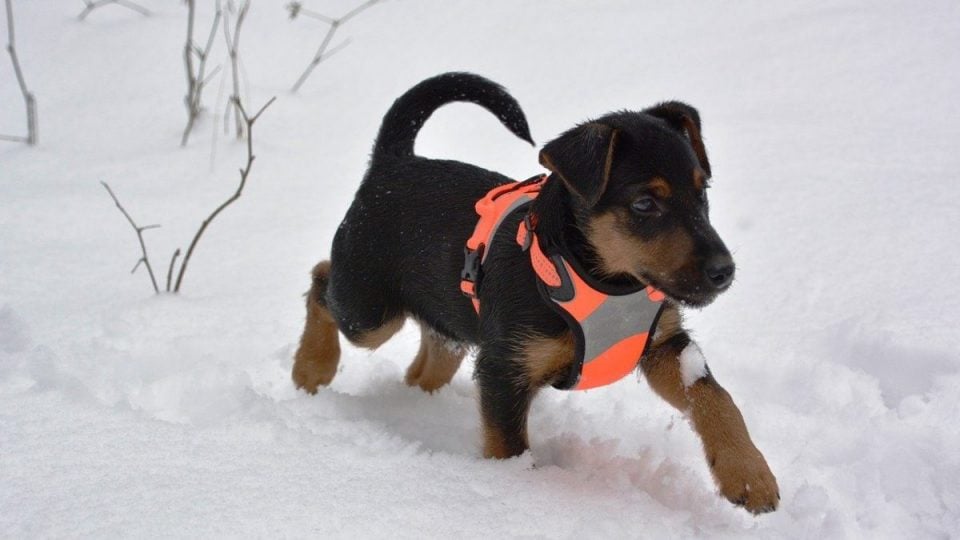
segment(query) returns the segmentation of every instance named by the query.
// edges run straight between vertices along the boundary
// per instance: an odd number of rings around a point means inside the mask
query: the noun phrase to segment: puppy
[[[295,385],[311,393],[332,381],[338,365],[340,332],[354,345],[374,350],[395,334],[409,317],[417,321],[421,330],[421,347],[406,373],[406,383],[432,392],[450,381],[470,347],[477,347],[476,371],[483,425],[484,456],[505,459],[528,449],[527,416],[535,392],[566,377],[577,354],[570,326],[540,295],[530,259],[515,239],[523,215],[508,215],[494,237],[484,264],[479,313],[460,289],[464,244],[478,222],[474,204],[492,189],[513,179],[458,161],[427,159],[414,154],[414,139],[428,117],[440,106],[455,101],[473,102],[492,112],[514,135],[533,144],[524,114],[516,101],[499,85],[473,74],[449,73],[423,81],[396,100],[384,118],[374,146],[369,168],[334,238],[330,260],[316,265],[307,299],[307,321],[292,371]],[[704,307],[731,284],[734,272],[733,259],[709,221],[706,191],[711,174],[697,110],[681,102],[666,102],[639,112],[622,110],[576,126],[542,147],[539,162],[551,172],[529,210],[537,217],[536,234],[543,249],[564,252],[597,281],[613,286],[650,285],[666,295],[665,304],[639,366],[654,391],[686,415],[701,438],[709,465],[723,497],[755,513],[773,511],[779,504],[778,484],[752,441],[737,406],[711,374],[698,348],[683,327],[679,306]]]

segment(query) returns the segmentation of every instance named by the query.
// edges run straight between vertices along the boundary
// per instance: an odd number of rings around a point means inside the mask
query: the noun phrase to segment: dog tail
[[[502,124],[518,137],[534,145],[526,119],[519,104],[502,86],[475,74],[460,72],[450,72],[424,80],[397,99],[386,114],[377,137],[372,156],[373,161],[382,156],[408,157],[413,155],[415,138],[425,122],[435,110],[448,103],[461,101],[474,103],[483,107],[498,117]]]

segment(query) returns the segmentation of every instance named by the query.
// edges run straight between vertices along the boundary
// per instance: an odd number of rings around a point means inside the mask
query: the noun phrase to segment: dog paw
[[[298,361],[294,366],[292,373],[292,379],[298,389],[302,389],[311,394],[316,394],[319,386],[328,386],[336,374],[336,364],[329,366],[322,366]]]
[[[776,479],[770,470],[765,460],[758,450],[748,452],[727,450],[718,452],[710,461],[711,470],[722,495],[734,504],[742,507],[755,514],[771,512],[777,509],[780,499],[779,490]]]

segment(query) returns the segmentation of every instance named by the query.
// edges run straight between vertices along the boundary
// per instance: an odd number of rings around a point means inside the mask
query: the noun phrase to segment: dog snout
[[[732,258],[728,255],[715,256],[709,260],[705,266],[705,273],[710,284],[717,290],[724,290],[732,283],[735,271],[735,266]]]

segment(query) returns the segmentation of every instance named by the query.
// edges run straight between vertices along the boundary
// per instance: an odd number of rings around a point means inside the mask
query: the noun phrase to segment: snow
[[[705,357],[696,343],[691,342],[682,350],[679,358],[683,385],[688,388],[701,378],[707,375],[707,366]]]
[[[127,274],[138,256],[136,237],[98,182],[105,180],[140,224],[163,224],[145,233],[152,260],[162,276],[172,250],[184,247],[202,219],[235,189],[246,148],[213,128],[229,91],[218,76],[204,94],[208,110],[185,150],[177,146],[185,119],[181,57],[185,10],[179,1],[143,0],[152,17],[110,5],[77,22],[81,2],[14,0],[19,55],[39,108],[40,146],[0,143],[0,537],[98,536],[574,537],[942,538],[960,536],[960,332],[960,291],[957,287],[960,171],[960,4],[946,0],[868,4],[845,0],[816,3],[628,2],[390,1],[367,10],[336,33],[352,44],[319,66],[298,95],[287,92],[323,38],[319,20],[288,20],[282,2],[254,2],[240,41],[250,109],[279,96],[255,126],[256,161],[244,196],[213,223],[198,247],[179,296],[154,297],[143,271]],[[699,108],[714,172],[710,215],[738,263],[737,282],[709,308],[685,315],[716,376],[739,404],[753,438],[777,476],[782,498],[779,511],[756,518],[717,496],[697,439],[680,414],[631,378],[588,393],[540,392],[529,419],[532,452],[507,462],[482,460],[476,394],[468,360],[449,386],[430,396],[402,384],[404,370],[418,348],[414,324],[374,354],[346,347],[336,381],[313,397],[296,391],[288,380],[312,265],[323,257],[361,176],[381,115],[401,92],[428,76],[453,69],[479,72],[506,86],[523,106],[539,145],[578,122],[614,110],[680,98]],[[465,160],[524,179],[540,171],[534,151],[475,106],[453,104],[429,119],[417,145],[423,155]],[[24,124],[21,98],[6,57],[0,61],[0,133],[17,133]],[[336,15],[354,7],[348,2],[315,0],[311,8]],[[224,62],[220,37],[211,62]],[[205,2],[197,27],[211,19]]]

